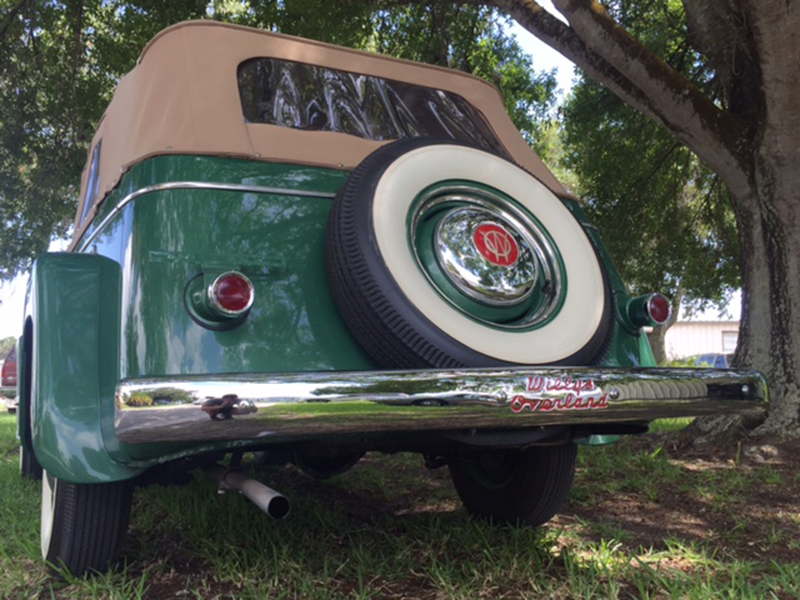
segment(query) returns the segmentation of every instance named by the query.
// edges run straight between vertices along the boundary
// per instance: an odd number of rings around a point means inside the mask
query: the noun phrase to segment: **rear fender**
[[[50,474],[72,483],[91,483],[121,480],[136,476],[138,472],[118,463],[112,455],[120,449],[114,433],[115,389],[119,379],[120,363],[120,319],[121,273],[119,265],[110,259],[97,255],[62,253],[50,253],[37,258],[32,271],[29,313],[32,318],[31,337],[26,339],[26,351],[31,352],[31,399],[31,430],[34,453],[42,467]]]

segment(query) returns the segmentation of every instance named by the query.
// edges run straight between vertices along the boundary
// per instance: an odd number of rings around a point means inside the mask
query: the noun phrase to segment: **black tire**
[[[488,519],[494,522],[538,526],[550,520],[560,509],[567,500],[574,476],[577,453],[577,447],[573,442],[562,445],[532,447],[522,450],[493,450],[474,457],[461,457],[452,459],[449,466],[454,485],[464,505],[473,516]]]
[[[61,481],[46,472],[43,477],[41,537],[42,555],[52,572],[57,575],[65,570],[76,578],[88,573],[106,571],[115,561],[127,530],[132,500],[132,485],[129,481],[97,484],[74,484]]]
[[[387,144],[368,156],[351,174],[333,203],[326,242],[326,258],[330,289],[344,322],[371,358],[382,368],[442,368],[493,367],[514,364],[591,365],[601,359],[611,333],[612,301],[605,271],[588,236],[563,203],[539,181],[516,165],[483,150],[459,143],[414,139]],[[476,239],[478,229],[494,225],[486,215],[497,215],[501,223],[523,223],[526,227],[505,231],[506,238],[537,241],[520,247],[532,269],[552,276],[537,275],[535,292],[524,298],[538,298],[544,308],[523,308],[522,316],[511,314],[512,308],[494,309],[490,300],[469,298],[470,292],[449,285],[447,268],[435,266],[433,274],[422,265],[437,264],[420,258],[421,248],[435,244],[433,236],[416,232],[433,230],[437,221],[457,211],[481,213],[470,239]],[[465,186],[471,190],[443,210],[444,203]],[[427,197],[441,187],[444,201]],[[511,214],[505,222],[501,215]]]
[[[20,401],[18,406],[21,410],[18,419],[24,417],[25,426],[21,436],[20,453],[20,473],[22,477],[38,481],[42,479],[43,470],[36,457],[33,450],[32,421],[31,393],[33,324],[29,317],[26,321],[20,347],[23,351],[21,356],[23,369],[21,374],[22,380]]]
[[[26,450],[24,445],[21,445],[19,449],[20,457],[20,475],[24,478],[38,481],[42,479],[43,474],[43,470],[33,452]]]

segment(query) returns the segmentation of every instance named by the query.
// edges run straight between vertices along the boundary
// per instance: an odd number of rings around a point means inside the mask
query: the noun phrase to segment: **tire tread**
[[[119,482],[92,484],[74,484],[58,481],[56,489],[55,510],[50,546],[45,557],[56,575],[62,569],[77,577],[90,572],[99,572],[107,570],[116,558],[128,526],[132,496],[132,488],[129,482]]]

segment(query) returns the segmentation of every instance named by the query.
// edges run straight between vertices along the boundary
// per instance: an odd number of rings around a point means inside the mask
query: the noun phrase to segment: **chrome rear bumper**
[[[768,393],[765,379],[759,372],[703,369],[517,368],[509,369],[343,372],[166,377],[123,380],[116,390],[116,435],[121,442],[133,444],[157,442],[249,440],[318,437],[338,434],[500,428],[514,429],[550,425],[584,425],[649,421],[659,418],[728,414],[758,414],[764,411]]]

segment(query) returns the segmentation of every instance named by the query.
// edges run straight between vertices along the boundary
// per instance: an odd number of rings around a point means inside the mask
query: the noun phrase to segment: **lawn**
[[[446,469],[428,471],[419,456],[369,454],[351,471],[326,481],[316,481],[292,467],[264,469],[258,477],[290,498],[293,510],[285,521],[272,521],[237,493],[217,494],[215,484],[200,474],[189,486],[137,489],[124,561],[114,573],[86,579],[60,581],[49,576],[39,560],[38,539],[39,484],[18,477],[14,416],[0,415],[0,598],[403,598],[414,599],[463,598],[797,598],[800,582],[800,453],[783,447],[752,452],[740,447],[716,454],[690,455],[675,448],[674,424],[661,425],[661,433],[625,440],[613,446],[581,448],[579,468],[571,500],[561,515],[540,530],[492,525],[470,519],[453,492]]]

